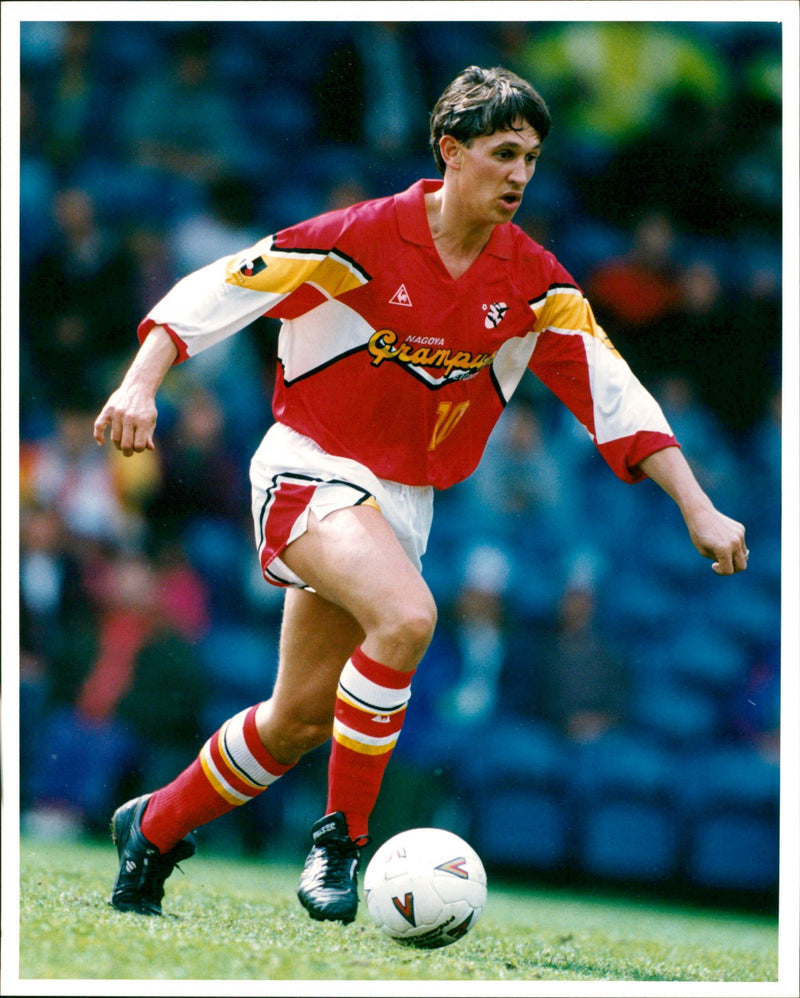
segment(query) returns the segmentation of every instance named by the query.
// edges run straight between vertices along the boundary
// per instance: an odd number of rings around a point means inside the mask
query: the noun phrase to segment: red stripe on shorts
[[[262,524],[264,543],[260,553],[260,562],[264,573],[275,558],[280,556],[287,545],[295,523],[309,505],[317,486],[280,481],[277,486]]]

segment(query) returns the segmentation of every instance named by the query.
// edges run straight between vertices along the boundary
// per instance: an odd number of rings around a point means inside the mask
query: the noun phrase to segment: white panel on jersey
[[[505,342],[498,351],[492,365],[492,369],[502,392],[504,400],[508,402],[516,389],[524,373],[531,358],[539,333],[531,332],[522,337],[514,337]]]
[[[148,314],[155,323],[168,325],[186,344],[188,355],[193,356],[244,328],[283,299],[286,295],[268,294],[225,282],[228,258],[222,258],[190,274],[177,283]]]
[[[374,330],[370,324],[351,308],[337,299],[328,299],[310,312],[283,323],[278,340],[278,356],[283,366],[285,381],[290,382],[332,362],[337,358],[357,348],[366,346]]]
[[[638,381],[624,360],[595,337],[580,332],[586,351],[593,404],[596,443],[602,444],[641,432],[657,432],[667,434],[672,432],[660,407],[652,396]]]

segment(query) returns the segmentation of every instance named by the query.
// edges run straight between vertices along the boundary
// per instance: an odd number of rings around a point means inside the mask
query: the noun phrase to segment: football
[[[481,859],[469,844],[452,832],[435,828],[417,828],[404,831],[390,838],[379,847],[368,864],[364,878],[364,893],[367,910],[375,923],[390,938],[402,944],[429,949],[450,945],[460,939],[475,926],[484,908],[487,896],[487,879]]]

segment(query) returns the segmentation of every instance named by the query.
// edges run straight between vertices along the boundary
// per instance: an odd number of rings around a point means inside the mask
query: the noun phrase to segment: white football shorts
[[[286,546],[306,531],[310,509],[319,520],[339,509],[362,504],[377,506],[394,531],[402,547],[414,565],[421,571],[421,560],[426,548],[433,515],[433,487],[410,486],[378,478],[366,467],[355,460],[329,454],[311,439],[280,423],[275,423],[267,432],[251,460],[250,471],[255,539],[263,575],[267,582],[279,587],[311,588],[287,567],[280,557]]]

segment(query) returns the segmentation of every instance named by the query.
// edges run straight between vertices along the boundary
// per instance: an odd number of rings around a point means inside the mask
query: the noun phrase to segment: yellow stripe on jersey
[[[307,282],[317,287],[331,298],[362,286],[367,279],[343,258],[319,251],[280,251],[273,248],[270,240],[265,240],[255,246],[250,257],[239,255],[228,262],[226,282],[252,290],[275,294],[288,294]],[[246,265],[256,261],[262,262],[250,267]],[[248,269],[253,270],[252,274],[247,273]]]
[[[600,341],[617,356],[620,356],[604,329],[597,322],[589,303],[578,289],[566,286],[550,287],[546,295],[529,303],[537,315],[535,331],[540,332],[547,329],[555,332],[588,334]]]

